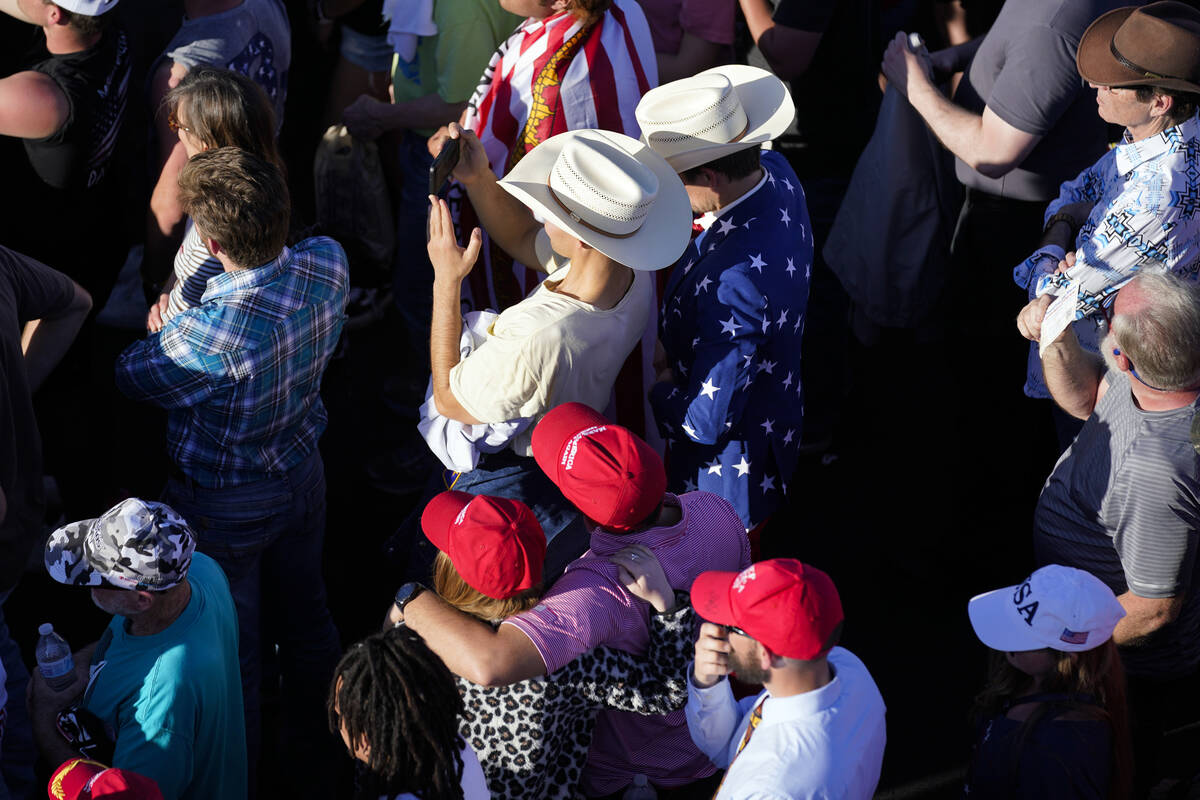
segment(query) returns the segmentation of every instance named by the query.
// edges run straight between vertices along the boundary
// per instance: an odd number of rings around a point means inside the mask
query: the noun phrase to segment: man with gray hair
[[[1200,459],[1196,447],[1196,415],[1200,405],[1200,290],[1170,272],[1141,272],[1123,286],[1114,299],[1110,330],[1101,345],[1103,360],[1082,349],[1071,325],[1041,353],[1046,381],[1054,399],[1067,413],[1086,421],[1075,441],[1061,458],[1044,486],[1035,514],[1034,535],[1038,565],[1056,563],[1086,569],[1113,589],[1127,614],[1113,632],[1129,677],[1130,700],[1135,722],[1135,748],[1153,760],[1153,742],[1171,721],[1170,714],[1200,714],[1200,689],[1196,686],[1200,661],[1200,593],[1194,591],[1200,529]]]

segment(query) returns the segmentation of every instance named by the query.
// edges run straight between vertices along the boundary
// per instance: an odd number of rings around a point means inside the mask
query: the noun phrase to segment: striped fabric
[[[200,304],[209,279],[223,271],[223,267],[219,260],[209,252],[189,217],[187,221],[187,231],[174,260],[175,282],[169,294],[168,306],[162,318],[164,324],[176,315],[187,309]]]
[[[313,237],[285,250],[275,259],[260,267],[219,274],[210,280],[201,304],[176,316],[159,332],[127,348],[117,360],[116,385],[130,398],[152,402],[168,409],[168,450],[175,464],[202,487],[219,488],[257,481],[295,466],[314,450],[328,420],[319,393],[321,378],[337,343],[344,321],[348,287],[346,255],[338,243],[326,237]]]
[[[495,52],[468,106],[465,124],[480,137],[496,175],[501,178],[521,156],[546,138],[574,129],[607,129],[637,138],[640,134],[634,111],[643,94],[658,83],[656,56],[645,15],[636,0],[616,0],[601,18],[588,26],[567,12],[523,22]],[[609,415],[662,450],[662,442],[653,424],[646,393],[654,378],[652,362],[657,332],[653,318],[620,374]],[[486,241],[481,253],[484,269],[474,269],[464,290],[472,308],[502,310],[527,296],[545,275],[516,262]],[[460,234],[478,224],[475,213],[465,201],[460,215]],[[553,86],[546,87],[546,67],[557,61]],[[582,33],[584,38],[570,47],[573,38]]]
[[[1039,566],[1054,563],[1085,569],[1100,578],[1118,595],[1128,590],[1148,599],[1187,595],[1179,618],[1154,636],[1146,646],[1123,649],[1123,659],[1129,673],[1166,677],[1176,675],[1200,664],[1200,592],[1194,591],[1200,548],[1200,458],[1190,442],[1190,430],[1200,402],[1174,411],[1146,412],[1135,406],[1126,374],[1108,372],[1109,389],[1067,452],[1062,456],[1043,488],[1035,514],[1035,544]]]
[[[679,496],[667,495],[665,503],[680,505],[684,517],[677,525],[624,535],[593,530],[589,551],[570,565],[535,609],[507,620],[527,634],[539,651],[550,673],[598,645],[606,645],[636,653],[644,653],[648,643],[648,606],[632,597],[619,580],[616,567],[604,558],[633,543],[648,545],[659,559],[673,588],[687,591],[697,575],[706,570],[738,571],[750,565],[749,545],[740,519],[725,499],[703,491]],[[632,774],[642,773],[659,786],[677,786],[713,773],[712,763],[692,743],[683,710],[654,717],[605,710],[598,715],[583,786],[588,795],[607,795],[627,785]]]

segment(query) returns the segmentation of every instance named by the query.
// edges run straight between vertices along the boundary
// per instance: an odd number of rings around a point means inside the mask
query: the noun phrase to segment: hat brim
[[[968,615],[976,635],[983,644],[992,649],[1005,652],[1015,652],[1045,649],[1048,645],[1033,635],[1028,626],[1024,625],[1013,612],[1012,596],[1018,586],[1011,586],[978,595],[968,602]]]
[[[421,523],[422,530],[428,540],[440,551],[449,555],[451,547],[450,542],[450,526],[457,516],[475,496],[465,492],[449,490],[434,496],[422,510]]]
[[[77,586],[103,586],[107,584],[102,573],[93,567],[87,557],[85,549],[85,540],[96,519],[87,519],[67,524],[59,528],[52,533],[47,541],[44,557],[44,564],[51,577],[61,584]]]
[[[646,144],[620,134],[598,130],[577,130],[551,137],[533,149],[499,182],[500,186],[542,217],[620,264],[639,271],[655,271],[673,265],[683,253],[691,237],[692,212],[689,198],[675,170]],[[552,196],[548,181],[554,165],[565,144],[575,137],[592,139],[622,149],[652,171],[658,180],[658,193],[639,229],[630,236],[623,238],[607,235],[588,228],[572,218]]]
[[[697,576],[692,585],[690,592],[692,606],[696,613],[705,620],[720,625],[736,625],[737,623],[730,600],[730,594],[733,583],[738,576],[739,572],[707,571]]]
[[[1080,41],[1076,57],[1077,70],[1082,78],[1089,83],[1111,87],[1152,86],[1189,92],[1200,92],[1200,85],[1181,79],[1165,77],[1161,78],[1148,76],[1127,67],[1117,60],[1112,51],[1112,40],[1117,31],[1138,7],[1128,6],[1107,12],[1099,17],[1088,27]]]
[[[717,67],[698,73],[696,77],[709,74],[720,74],[728,79],[737,95],[747,119],[747,132],[736,142],[702,147],[668,157],[667,162],[680,173],[738,151],[774,140],[785,132],[795,117],[795,106],[786,84],[771,73],[749,65],[731,64]],[[652,143],[654,133],[644,139]]]

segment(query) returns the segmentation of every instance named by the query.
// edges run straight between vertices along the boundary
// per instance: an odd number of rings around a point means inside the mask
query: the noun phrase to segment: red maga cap
[[[468,585],[487,596],[496,599],[506,599],[541,583],[546,549],[545,534],[536,518],[527,506],[518,500],[452,491],[446,491],[434,497],[423,510],[421,522],[425,535],[438,549],[447,554],[459,574]]]
[[[738,627],[778,655],[796,659],[811,660],[822,654],[834,631],[844,618],[839,595],[830,577],[822,571],[793,559],[774,559],[754,564],[740,573],[712,571],[701,573],[691,586],[691,600],[696,613],[710,622]]]
[[[662,500],[666,489],[666,473],[661,458],[648,444],[628,430],[609,421],[602,415],[584,404],[572,402],[558,406],[545,415],[533,430],[531,446],[538,465],[571,503],[602,527],[619,531],[629,530],[645,521]]]
[[[48,785],[48,796],[54,800],[163,800],[163,795],[155,782],[150,778],[125,770],[107,767],[97,762],[78,758],[65,762],[54,772]]]

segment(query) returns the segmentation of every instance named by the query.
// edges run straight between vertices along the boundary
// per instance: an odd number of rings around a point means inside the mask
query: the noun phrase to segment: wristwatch
[[[404,584],[397,589],[394,598],[394,603],[403,615],[407,604],[428,588],[418,582],[412,581]]]

